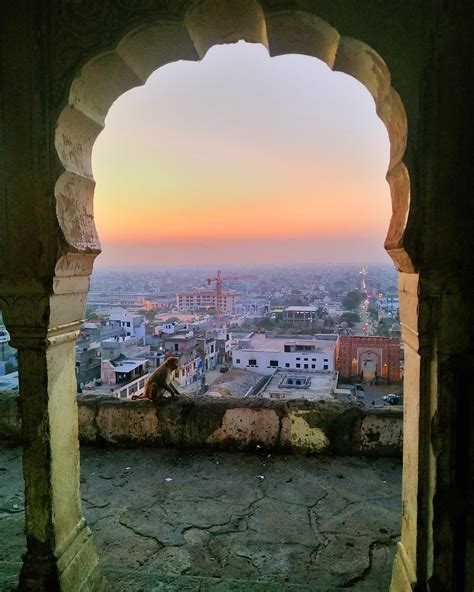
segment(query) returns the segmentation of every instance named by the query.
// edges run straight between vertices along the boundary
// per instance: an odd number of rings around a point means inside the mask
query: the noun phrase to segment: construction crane
[[[212,278],[207,278],[207,282],[210,287],[214,281],[215,282],[216,288],[216,323],[218,328],[222,327],[221,326],[221,313],[222,291],[222,285],[223,281],[234,280],[250,279],[254,279],[256,277],[252,275],[230,276],[222,277],[219,269],[216,277]]]

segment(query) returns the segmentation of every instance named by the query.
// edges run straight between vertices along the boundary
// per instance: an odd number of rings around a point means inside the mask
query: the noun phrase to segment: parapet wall
[[[270,401],[262,399],[215,399],[207,397],[180,397],[176,399],[166,399],[155,405],[148,401],[121,400],[108,396],[82,395],[78,397],[80,439],[83,444],[107,446],[164,446],[234,450],[255,450],[257,446],[269,451],[350,455],[401,456],[403,419],[401,408],[363,408],[353,404],[330,401]],[[17,396],[12,393],[0,395],[0,438],[18,441],[20,437],[20,425]]]

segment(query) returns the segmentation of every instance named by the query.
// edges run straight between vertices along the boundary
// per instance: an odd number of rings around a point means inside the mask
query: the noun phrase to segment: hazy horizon
[[[382,247],[391,214],[389,189],[385,180],[389,151],[386,129],[376,115],[373,99],[362,85],[346,75],[332,72],[321,61],[305,56],[283,56],[271,59],[263,46],[242,44],[213,47],[201,63],[180,62],[164,66],[152,75],[145,86],[131,90],[116,101],[108,115],[105,128],[94,146],[93,169],[97,184],[94,205],[96,222],[104,251],[96,261],[96,268],[125,268],[210,265],[221,267],[250,264],[307,264],[364,262],[385,264],[391,261]]]

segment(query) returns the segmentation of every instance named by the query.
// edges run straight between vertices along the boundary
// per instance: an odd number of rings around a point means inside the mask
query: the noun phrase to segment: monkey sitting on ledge
[[[144,391],[142,395],[132,395],[132,400],[143,399],[149,399],[155,403],[163,397],[166,391],[172,395],[170,396],[181,395],[173,384],[174,372],[179,368],[179,358],[175,357],[170,357],[163,362],[148,378],[145,384]]]

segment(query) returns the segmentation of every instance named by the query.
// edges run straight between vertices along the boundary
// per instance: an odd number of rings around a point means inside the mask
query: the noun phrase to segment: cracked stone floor
[[[209,452],[189,452],[167,449],[85,449],[81,451],[82,474],[81,491],[84,513],[94,533],[104,571],[114,591],[238,592],[325,591],[348,588],[359,591],[388,591],[400,521],[401,461],[391,459],[344,457],[313,457],[277,455]],[[11,590],[17,580],[24,545],[23,524],[24,519],[20,448],[0,443],[0,590]]]

